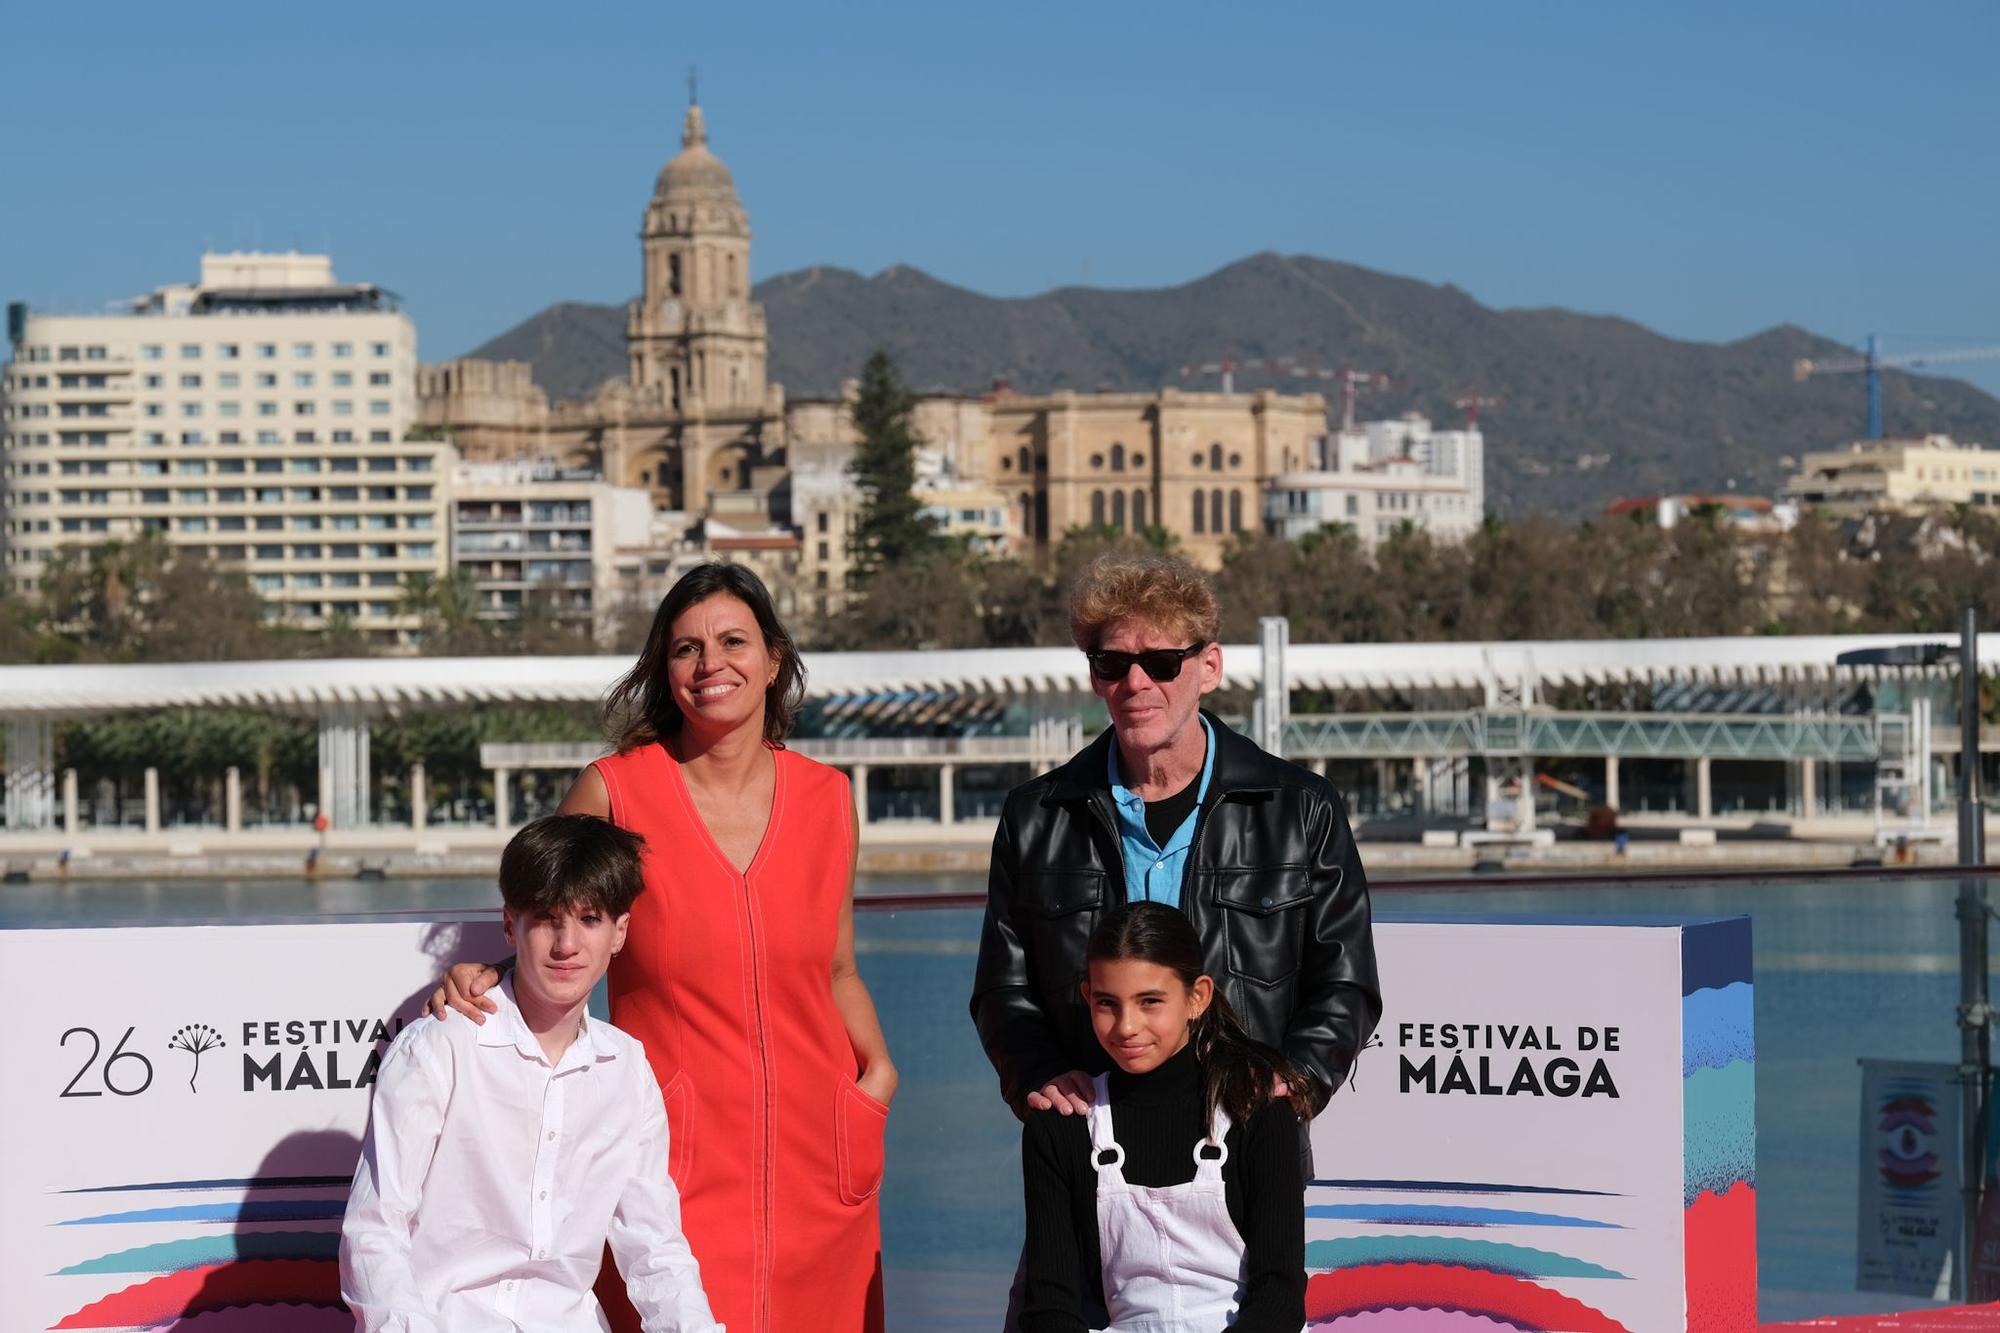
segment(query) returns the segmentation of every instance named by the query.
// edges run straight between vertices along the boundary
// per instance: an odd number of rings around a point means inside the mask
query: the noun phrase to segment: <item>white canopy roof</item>
[[[629,657],[388,658],[204,663],[0,667],[0,717],[84,716],[131,710],[228,706],[316,714],[350,708],[363,714],[474,703],[595,702],[631,664]],[[1337,645],[1293,644],[1286,655],[1291,688],[1333,691],[1479,691],[1490,681],[1535,687],[1689,680],[1727,686],[1823,682],[1877,674],[1875,669],[1836,668],[1836,655],[1854,649],[1926,642],[1955,643],[1955,636],[1872,635],[1648,640]],[[1072,648],[807,654],[809,693],[817,697],[924,691],[984,695],[1076,694],[1089,689],[1085,660]],[[1255,688],[1263,661],[1255,644],[1225,647],[1225,683],[1231,688]],[[1980,636],[1980,660],[2000,666],[2000,634]]]

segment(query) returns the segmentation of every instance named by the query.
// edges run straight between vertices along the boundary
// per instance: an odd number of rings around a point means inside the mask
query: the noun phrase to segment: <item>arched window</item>
[[[1024,474],[1033,473],[1033,456],[1030,448],[1024,445],[1018,450],[1018,467],[1020,472]]]
[[[1141,531],[1147,526],[1146,491],[1136,488],[1132,493],[1131,503],[1132,525],[1134,531]]]
[[[1224,509],[1223,492],[1218,488],[1210,491],[1210,525],[1212,532],[1218,535],[1224,533]]]
[[[1101,490],[1095,490],[1091,492],[1090,509],[1090,522],[1092,526],[1102,526],[1106,521],[1105,500],[1105,493]]]
[[[1239,490],[1231,490],[1229,497],[1229,508],[1230,532],[1235,533],[1243,531],[1243,493]]]
[[[1121,490],[1114,490],[1111,495],[1111,505],[1110,518],[1111,526],[1121,532],[1125,530],[1126,508],[1126,500],[1125,493]]]
[[[1211,445],[1208,461],[1209,468],[1213,471],[1220,471],[1223,466],[1223,448],[1219,442]]]
[[[1192,531],[1196,534],[1203,534],[1205,530],[1205,510],[1203,493],[1198,489],[1192,493]]]
[[[1125,451],[1122,443],[1114,443],[1109,450],[1110,468],[1114,471],[1123,471],[1125,467]]]

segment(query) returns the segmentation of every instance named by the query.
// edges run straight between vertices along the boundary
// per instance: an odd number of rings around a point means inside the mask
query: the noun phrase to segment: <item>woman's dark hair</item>
[[[1244,1030],[1218,985],[1205,1012],[1193,1022],[1190,1039],[1205,1076],[1204,1117],[1212,1125],[1218,1104],[1238,1123],[1244,1123],[1270,1100],[1275,1079],[1283,1077],[1293,1090],[1290,1099],[1301,1119],[1311,1115],[1305,1092],[1306,1081],[1299,1068],[1276,1050],[1255,1040]],[[1139,961],[1166,967],[1190,988],[1204,972],[1199,939],[1187,917],[1177,909],[1156,902],[1142,901],[1113,908],[1095,927],[1086,946],[1086,961]]]
[[[603,706],[604,727],[620,754],[677,735],[683,719],[667,680],[673,623],[689,608],[718,594],[732,597],[749,607],[763,636],[767,649],[777,661],[777,672],[765,695],[764,736],[773,743],[782,743],[795,721],[805,694],[805,670],[793,638],[778,617],[767,588],[751,570],[739,565],[717,562],[699,565],[680,578],[661,601],[635,665],[610,689]]]

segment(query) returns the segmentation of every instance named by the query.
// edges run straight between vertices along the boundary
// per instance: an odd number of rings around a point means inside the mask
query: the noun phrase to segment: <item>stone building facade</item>
[[[451,432],[463,457],[472,463],[532,457],[600,472],[612,485],[646,489],[663,518],[677,517],[690,540],[716,553],[789,535],[803,605],[837,607],[850,567],[848,540],[860,503],[846,471],[855,443],[848,398],[787,402],[782,387],[767,382],[768,333],[764,312],[750,297],[748,221],[728,170],[710,150],[701,107],[688,108],[680,151],[663,169],[641,225],[643,295],[627,309],[628,377],[601,385],[588,399],[550,403],[524,364],[464,360],[422,368],[420,421]],[[978,523],[986,546],[1031,555],[1077,527],[1098,525],[1135,533],[1156,525],[1175,535],[1192,559],[1214,566],[1232,540],[1260,529],[1264,488],[1272,476],[1312,466],[1327,428],[1325,400],[1317,395],[1157,392],[1025,395],[1000,389],[986,395],[923,397],[914,415],[934,491],[968,500],[955,509],[975,510],[995,497],[1005,506],[1004,538]]]

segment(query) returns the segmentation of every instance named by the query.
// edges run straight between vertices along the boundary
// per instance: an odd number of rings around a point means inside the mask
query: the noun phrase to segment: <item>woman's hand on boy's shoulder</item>
[[[483,994],[500,981],[501,973],[494,965],[468,962],[454,965],[447,973],[424,1007],[427,1015],[443,1020],[453,1010],[482,1025],[486,1014],[497,1012],[498,1004]]]

